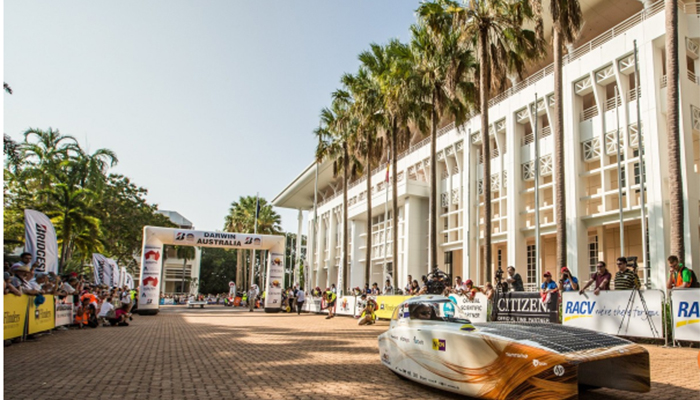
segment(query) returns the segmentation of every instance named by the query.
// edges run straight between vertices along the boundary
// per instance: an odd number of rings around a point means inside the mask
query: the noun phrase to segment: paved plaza
[[[135,316],[131,326],[55,332],[32,342],[15,344],[4,349],[4,399],[15,399],[323,399],[457,399],[463,397],[429,388],[397,377],[380,363],[377,350],[377,336],[387,328],[388,322],[368,327],[358,327],[354,319],[342,316],[327,321],[323,316],[255,313],[216,306],[189,310],[182,307],[164,307],[158,316]],[[697,349],[664,349],[657,346],[646,346],[651,355],[652,393],[640,394],[606,390],[589,391],[580,397],[586,399],[679,399],[700,398],[700,374]]]

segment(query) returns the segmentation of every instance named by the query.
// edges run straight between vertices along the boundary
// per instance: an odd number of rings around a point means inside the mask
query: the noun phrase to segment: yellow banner
[[[29,321],[28,326],[28,334],[32,334],[53,329],[55,326],[55,316],[54,295],[44,295],[45,299],[44,303],[37,307],[34,302],[34,296],[31,297],[28,317]]]
[[[13,294],[6,294],[4,297],[4,340],[22,337],[27,315],[27,309],[29,298],[27,295],[17,296]]]
[[[376,313],[377,318],[384,319],[391,319],[396,308],[396,307],[406,300],[413,296],[397,296],[377,296],[376,301],[378,305],[378,309]]]

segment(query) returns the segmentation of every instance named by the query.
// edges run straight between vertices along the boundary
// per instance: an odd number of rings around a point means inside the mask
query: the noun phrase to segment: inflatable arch
[[[266,312],[278,312],[281,308],[281,296],[282,288],[280,282],[284,282],[285,240],[284,236],[246,234],[223,232],[214,232],[146,226],[144,228],[140,275],[138,308],[140,314],[151,315],[157,314],[159,310],[159,300],[161,289],[161,273],[163,262],[163,245],[172,245],[210,247],[233,249],[269,250],[266,280],[268,284],[264,307]]]

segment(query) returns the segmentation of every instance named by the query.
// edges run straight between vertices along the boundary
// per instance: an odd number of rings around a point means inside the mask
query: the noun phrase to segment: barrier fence
[[[36,305],[35,296],[21,295],[23,296],[16,296],[12,294],[6,294],[3,299],[4,307],[4,329],[3,334],[4,340],[13,339],[53,329],[58,326],[62,326],[71,324],[73,320],[73,311],[72,296],[67,297],[65,300],[56,299],[53,295],[44,295],[44,301],[41,305]]]
[[[661,290],[641,290],[644,302],[636,291],[602,291],[598,296],[591,292],[564,292],[560,303],[555,295],[548,304],[542,302],[539,293],[525,292],[510,292],[495,300],[493,308],[483,293],[477,293],[472,300],[466,296],[454,294],[449,296],[472,322],[503,321],[561,323],[568,326],[573,326],[610,334],[630,337],[700,341],[700,289],[671,290],[668,300]],[[376,314],[379,319],[391,319],[395,308],[411,296],[381,296],[367,296],[378,303]],[[340,315],[356,316],[360,314],[364,305],[360,303],[359,296],[341,296],[336,300],[335,313]],[[309,296],[302,311],[314,313],[328,313],[321,298]],[[670,310],[669,315],[665,315],[666,308]]]

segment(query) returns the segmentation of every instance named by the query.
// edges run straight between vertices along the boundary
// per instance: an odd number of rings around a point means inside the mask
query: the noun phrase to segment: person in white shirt
[[[113,317],[113,312],[115,309],[111,302],[112,302],[112,297],[107,297],[102,303],[100,310],[98,314],[98,318],[103,318],[103,326],[108,326],[110,325],[106,320]]]
[[[252,285],[249,290],[248,292],[248,296],[247,303],[248,301],[249,312],[253,312],[254,311],[257,294],[257,291],[255,285]]]
[[[297,314],[300,315],[303,305],[305,301],[305,295],[304,291],[300,289],[299,291],[298,289],[296,296],[296,300]]]
[[[29,266],[23,265],[19,265],[15,264],[12,268],[12,270],[20,282],[20,288],[24,294],[31,295],[36,295],[41,294],[42,289],[40,285],[38,285],[36,281],[32,279],[32,273]]]
[[[394,295],[394,289],[392,285],[391,284],[389,279],[387,279],[385,283],[385,287],[383,289],[383,294],[386,295]]]

